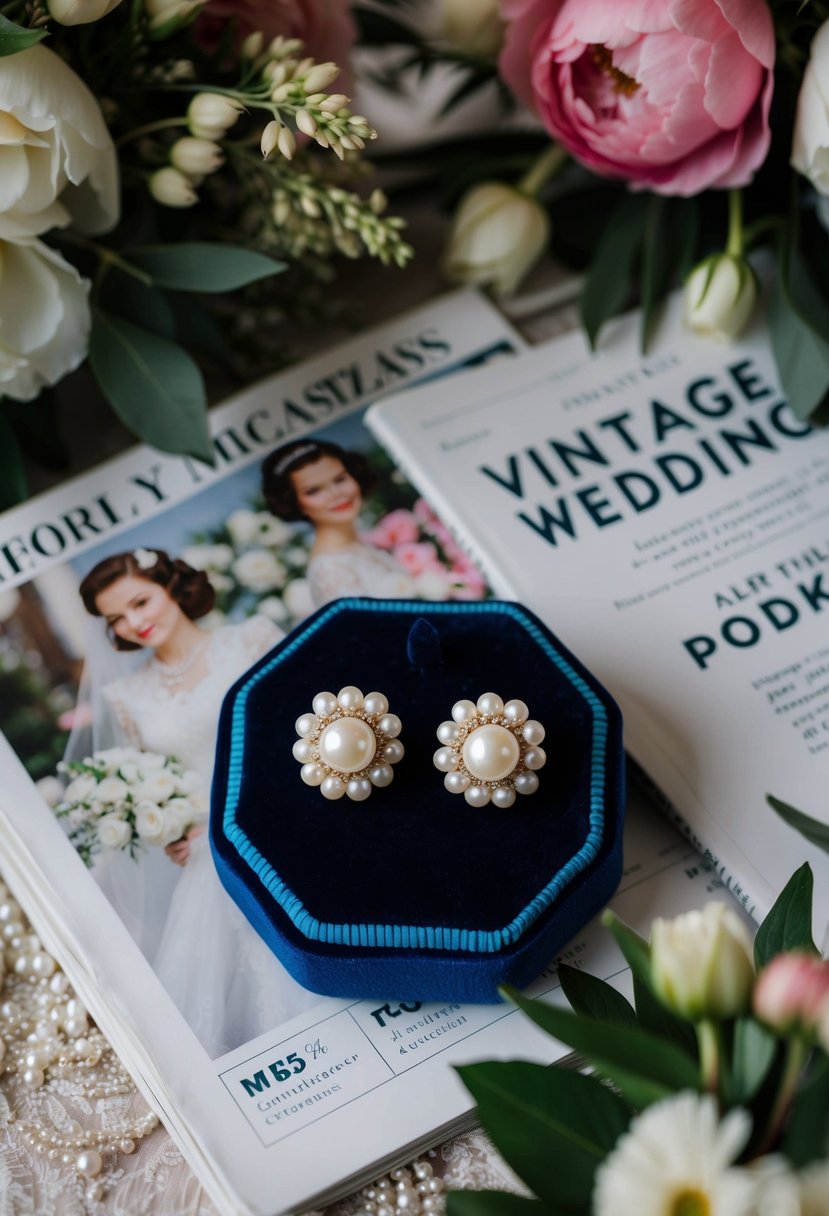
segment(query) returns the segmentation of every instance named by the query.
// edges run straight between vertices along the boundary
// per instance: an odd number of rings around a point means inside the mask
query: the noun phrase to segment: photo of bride
[[[237,678],[284,635],[272,621],[258,615],[208,631],[198,623],[213,607],[214,593],[206,574],[159,549],[139,548],[105,557],[85,575],[78,590],[87,613],[100,619],[102,636],[117,655],[129,650],[146,656],[138,668],[93,690],[93,702],[111,715],[109,738],[137,751],[172,757],[199,777],[204,802],[210,787],[219,714],[224,694]],[[158,943],[150,960],[158,977],[212,1059],[318,1003],[319,997],[295,983],[221,887],[209,846],[204,819],[165,848],[165,865],[180,867]],[[142,852],[133,859],[124,857],[121,867],[145,865]],[[159,865],[154,857],[145,877],[150,882]]]

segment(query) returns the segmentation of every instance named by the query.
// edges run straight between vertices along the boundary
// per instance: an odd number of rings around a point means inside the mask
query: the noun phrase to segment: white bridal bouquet
[[[165,847],[184,836],[192,827],[206,819],[206,800],[196,773],[186,769],[172,757],[125,747],[118,747],[99,751],[79,762],[70,762],[59,767],[73,776],[55,813],[65,821],[70,840],[87,865],[91,864],[96,854],[106,850],[128,850],[133,858],[147,846]]]

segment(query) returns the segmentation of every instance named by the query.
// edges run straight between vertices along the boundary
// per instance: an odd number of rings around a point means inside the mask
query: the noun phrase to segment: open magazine
[[[0,816],[0,871],[222,1212],[266,1214],[316,1207],[461,1127],[470,1117],[470,1100],[450,1066],[492,1056],[551,1060],[558,1048],[510,1007],[402,1002],[392,993],[369,993],[359,1002],[327,999],[299,987],[221,891],[204,834],[192,833],[182,854],[180,837],[202,817],[218,709],[225,689],[266,649],[321,604],[341,594],[475,600],[491,594],[478,570],[363,427],[367,400],[427,376],[433,383],[474,363],[497,361],[523,345],[497,312],[473,293],[458,292],[239,395],[212,414],[216,467],[139,448],[0,519]],[[625,875],[615,905],[620,915],[643,928],[656,912],[697,906],[719,880],[666,822],[638,805],[632,808],[626,840]],[[162,618],[132,617],[133,601],[119,601],[124,553],[140,588],[163,561],[183,561],[213,604],[197,623],[210,631],[192,663],[160,665],[154,657],[153,631],[164,627]],[[304,519],[283,518],[274,486],[263,498],[262,465],[279,472],[287,444],[310,448],[322,439],[346,493],[319,509],[305,503]],[[623,985],[626,970],[606,934],[593,924],[569,946],[566,956]],[[348,511],[361,530],[345,561],[321,544],[326,510]],[[134,831],[113,810],[127,786],[136,799]],[[553,961],[530,991],[553,994],[557,986]],[[283,764],[294,771],[287,739]]]
[[[623,709],[627,749],[672,805],[678,822],[713,862],[748,911],[760,919],[804,857],[816,871],[816,940],[823,940],[829,913],[829,860],[776,817],[765,801],[768,793],[825,820],[829,763],[829,434],[796,420],[781,397],[765,332],[760,325],[736,346],[723,347],[682,330],[679,299],[674,299],[654,349],[641,355],[636,316],[609,327],[594,357],[580,332],[556,338],[510,364],[377,404],[366,422],[483,569],[496,593],[527,603],[597,674]]]

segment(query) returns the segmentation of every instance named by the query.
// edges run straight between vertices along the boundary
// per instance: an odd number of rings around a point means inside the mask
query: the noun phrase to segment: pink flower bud
[[[776,956],[758,975],[753,994],[753,1009],[757,1018],[779,1033],[817,1035],[821,1022],[829,1025],[829,961],[804,953],[792,952]]]

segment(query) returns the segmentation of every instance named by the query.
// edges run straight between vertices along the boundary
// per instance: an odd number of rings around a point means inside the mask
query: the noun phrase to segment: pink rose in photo
[[[442,572],[444,568],[441,564],[435,546],[429,542],[420,542],[418,543],[406,543],[396,546],[393,554],[395,558],[411,577],[416,577],[429,571]]]
[[[576,159],[600,174],[627,179],[633,187],[670,195],[690,196],[710,187],[738,187],[747,184],[766,156],[770,141],[768,115],[773,86],[774,28],[765,0],[500,0],[509,28],[500,61],[501,74],[520,99],[536,112],[549,131]]]
[[[237,47],[247,35],[256,31],[262,31],[266,45],[275,37],[301,38],[305,45],[304,54],[312,56],[319,62],[335,61],[342,69],[342,74],[337,80],[337,91],[348,92],[351,82],[348,66],[349,55],[356,36],[356,28],[352,18],[350,0],[207,0],[195,24],[194,30],[196,39],[205,49],[216,49],[229,20],[235,23]]]
[[[419,535],[419,529],[415,517],[411,511],[401,508],[392,511],[381,519],[374,528],[362,534],[362,539],[366,542],[382,549],[392,549],[395,545],[413,542],[417,540]]]

